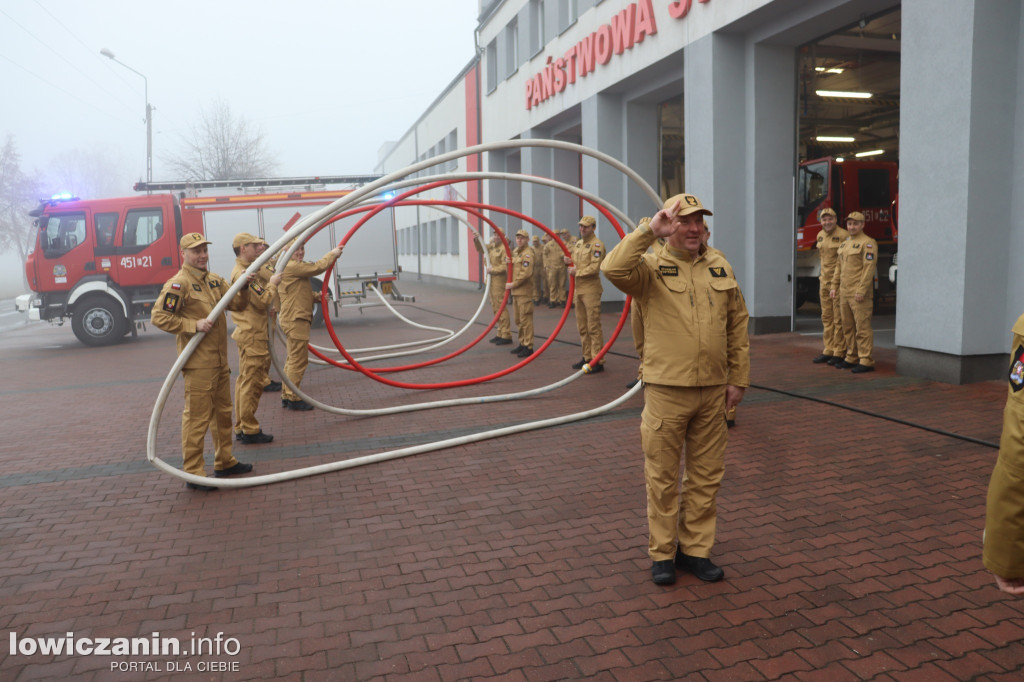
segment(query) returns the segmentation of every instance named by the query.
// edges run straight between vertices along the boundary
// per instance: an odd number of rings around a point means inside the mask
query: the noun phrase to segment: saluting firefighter
[[[299,389],[308,365],[308,346],[313,315],[314,303],[321,300],[321,292],[312,290],[310,279],[326,271],[342,254],[342,246],[332,249],[314,264],[302,260],[305,254],[305,245],[301,244],[295,251],[283,270],[283,278],[278,288],[281,306],[279,317],[281,326],[287,337],[287,358],[283,373]],[[282,406],[292,410],[305,411],[315,409],[285,385],[282,392]]]
[[[749,383],[748,311],[729,262],[703,244],[703,216],[711,214],[694,195],[684,194],[671,197],[651,220],[626,236],[608,255],[600,268],[609,281],[640,304],[643,332],[642,373],[646,398],[640,427],[645,471],[652,580],[660,585],[675,583],[677,568],[691,573],[709,583],[723,578],[725,572],[709,559],[716,531],[716,497],[723,475],[728,432],[723,413],[740,402]],[[665,238],[665,245],[646,252],[660,238]],[[680,496],[680,468],[683,492]]]
[[[497,345],[512,345],[510,318],[507,307],[503,306],[507,280],[507,268],[505,247],[498,234],[501,228],[495,228],[495,232],[485,246],[481,245],[479,236],[474,236],[474,245],[479,252],[485,255],[489,277],[488,293],[489,301],[493,313],[498,314],[500,309],[500,315],[495,327],[496,333],[489,341]]]
[[[582,359],[572,365],[572,369],[580,369],[585,365],[590,365],[593,374],[604,370],[603,361],[595,364],[591,362],[604,344],[600,317],[603,288],[600,280],[601,264],[605,255],[605,247],[595,234],[596,220],[593,216],[585,215],[579,221],[580,238],[573,247],[571,259],[565,259],[568,266],[568,275],[575,278],[574,302],[578,329],[581,340]]]
[[[838,265],[833,275],[830,298],[839,300],[845,344],[845,359],[833,365],[839,369],[849,369],[856,374],[874,371],[873,348],[873,333],[871,323],[873,307],[873,284],[877,263],[877,243],[863,232],[865,221],[863,213],[855,211],[847,215],[846,226],[850,236],[841,244],[837,253]]]
[[[1012,326],[1013,335],[1008,373],[1008,386],[998,458],[991,476],[987,493],[986,516],[983,538],[983,564],[994,576],[999,590],[1016,595],[1024,595],[1024,314]]]
[[[215,452],[214,475],[220,477],[248,473],[253,469],[251,464],[239,462],[232,454],[232,410],[230,372],[227,354],[227,321],[223,313],[213,320],[207,317],[230,287],[224,279],[208,271],[208,241],[199,233],[187,233],[179,241],[183,264],[180,270],[165,283],[151,311],[151,321],[155,327],[176,335],[178,355],[197,332],[204,332],[204,336],[182,368],[184,383],[184,405],[181,434],[184,472],[205,478],[204,443],[206,432],[211,431]],[[243,311],[248,303],[248,288],[244,286],[228,304],[228,311]],[[192,490],[215,491],[216,487],[189,482],[185,485]]]
[[[510,290],[513,301],[514,318],[518,335],[518,345],[509,352],[521,358],[529,357],[533,352],[534,338],[533,313],[533,274],[536,261],[533,250],[529,245],[529,234],[521,228],[516,234],[516,247],[512,254],[506,261],[513,264],[512,280],[506,283],[505,288]]]
[[[244,310],[232,313],[235,329],[232,334],[238,348],[239,370],[235,385],[235,438],[245,444],[270,443],[274,436],[263,432],[256,413],[263,391],[280,391],[280,383],[270,381],[269,370],[271,363],[268,339],[268,322],[272,317],[278,286],[284,273],[275,273],[269,262],[255,273],[248,286],[249,304]],[[243,231],[234,237],[232,244],[236,259],[231,278],[232,284],[244,275],[245,271],[268,247],[267,241]]]
[[[558,241],[548,236],[543,249],[543,261],[548,293],[548,308],[554,308],[560,306],[564,306],[566,298],[566,276],[567,268],[563,259],[564,255]],[[571,251],[571,244],[569,240],[569,234],[567,230],[561,230],[559,235]]]
[[[841,309],[839,298],[831,298],[832,283],[838,263],[838,249],[849,236],[849,232],[845,229],[837,226],[837,216],[833,208],[827,207],[818,212],[818,217],[822,227],[817,236],[816,245],[820,260],[819,297],[823,330],[823,351],[812,360],[813,363],[835,365],[844,360],[847,347],[843,330]]]

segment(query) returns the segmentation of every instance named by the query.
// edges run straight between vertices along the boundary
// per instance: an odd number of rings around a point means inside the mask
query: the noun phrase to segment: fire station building
[[[796,230],[813,211],[801,163],[826,158],[834,176],[817,178],[840,193],[842,164],[869,159],[898,167],[898,240],[889,228],[879,244],[888,254],[878,271],[879,305],[893,310],[899,373],[955,383],[997,378],[1004,374],[1011,325],[1024,310],[1024,271],[1013,254],[1024,254],[1024,194],[1013,190],[1024,178],[1024,70],[1024,13],[1021,2],[994,0],[481,0],[476,40],[478,53],[401,139],[383,147],[377,171],[387,173],[449,151],[492,142],[541,138],[577,143],[615,157],[640,174],[664,198],[683,191],[696,195],[715,213],[709,220],[713,245],[727,255],[744,290],[754,334],[792,331],[797,317],[801,257]],[[548,148],[520,147],[455,159],[418,175],[474,171],[544,176],[587,190],[617,206],[635,220],[659,209],[620,173],[590,157]],[[404,207],[397,212],[399,259],[406,275],[479,283],[483,270],[462,213],[429,207]],[[427,193],[434,198],[462,198],[521,211],[553,229],[574,229],[582,212],[594,213],[574,195],[530,182],[490,179]],[[602,217],[597,234],[610,249],[620,238]],[[494,214],[494,221],[508,230],[537,228]],[[886,207],[873,216],[896,228],[887,188]],[[606,282],[605,303],[613,307],[625,298]],[[839,217],[860,207],[849,197]]]

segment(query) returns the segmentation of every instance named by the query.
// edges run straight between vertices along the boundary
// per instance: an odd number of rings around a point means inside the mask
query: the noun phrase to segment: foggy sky
[[[0,0],[0,142],[13,134],[25,171],[44,170],[57,154],[70,150],[101,151],[125,171],[125,195],[132,195],[131,183],[145,177],[145,100],[143,78],[99,53],[107,47],[118,59],[147,77],[149,102],[153,105],[153,179],[170,180],[165,159],[217,96],[266,133],[268,145],[279,161],[279,176],[371,173],[381,145],[402,135],[473,57],[478,0],[287,0],[233,0],[128,2],[111,0]]]

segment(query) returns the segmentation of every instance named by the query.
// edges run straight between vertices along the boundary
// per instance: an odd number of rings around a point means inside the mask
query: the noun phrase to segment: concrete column
[[[522,212],[552,229],[557,229],[554,223],[553,188],[529,182],[522,182],[520,187],[522,200]],[[552,178],[554,167],[553,149],[523,147],[522,152],[522,172],[527,175],[532,175],[545,178]],[[550,139],[550,132],[542,129],[534,129],[523,133],[523,139]],[[542,230],[530,225],[525,227],[533,235],[542,236]]]
[[[620,97],[606,94],[598,94],[581,102],[582,145],[599,150],[618,159],[623,159],[624,106]],[[626,206],[625,179],[619,171],[589,156],[584,156],[582,160],[582,188],[619,207]],[[598,218],[596,234],[607,245],[614,245],[620,240],[616,232],[593,206],[584,203],[583,214],[593,215]],[[602,300],[624,300],[625,296],[617,289],[604,280],[602,274],[603,294]]]
[[[902,32],[899,264],[896,337],[899,373],[959,384],[1004,375],[1011,325],[1022,310],[1010,310],[1009,299],[1022,284],[1015,249],[1021,246],[1021,221],[1014,180],[1020,177],[1020,163],[1014,159],[1021,142],[1014,128],[1021,101],[1019,91],[1021,4],[983,0],[908,0],[903,3]],[[1017,308],[1024,304],[1021,294],[1015,295]]]
[[[712,34],[684,48],[684,123],[686,156],[685,187],[715,213],[708,221],[712,231],[712,244],[726,254],[740,282],[751,314],[751,333],[768,333],[791,330],[792,311],[792,272],[794,243],[793,180],[795,165],[795,55],[792,48],[746,43],[742,35]]]
[[[659,109],[657,103],[639,102],[627,102],[625,106],[624,153],[622,159],[625,164],[644,178],[657,194],[660,157],[659,152],[660,142],[657,132],[659,128]],[[625,187],[626,200],[622,207],[628,216],[635,222],[642,217],[653,215],[660,207],[653,205],[650,198],[633,181],[627,181]]]
[[[553,219],[556,229],[568,229],[572,235],[576,235],[576,226],[580,216],[579,199],[575,194],[559,191],[554,193],[553,208],[554,214]],[[580,157],[578,153],[561,150],[553,150],[553,178],[561,182],[577,187],[581,187],[580,166]]]

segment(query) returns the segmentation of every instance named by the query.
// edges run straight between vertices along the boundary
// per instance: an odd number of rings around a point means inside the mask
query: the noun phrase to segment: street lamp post
[[[117,59],[112,51],[107,48],[102,48],[99,53],[107,57],[143,78],[144,84],[146,107],[146,112],[145,121],[147,129],[147,144],[146,177],[147,183],[152,183],[152,107],[148,98],[148,80],[145,75]]]

